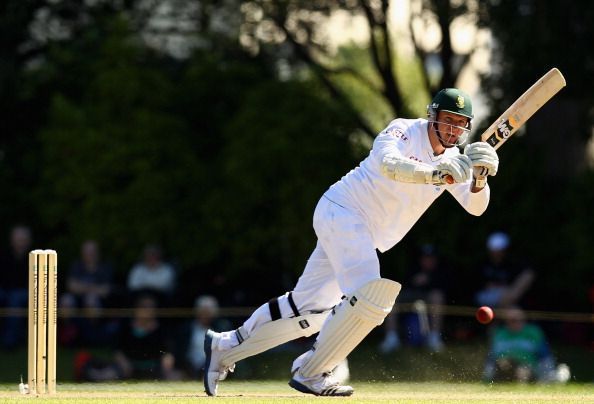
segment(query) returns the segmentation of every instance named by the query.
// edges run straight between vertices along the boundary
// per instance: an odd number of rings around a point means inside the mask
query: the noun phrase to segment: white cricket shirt
[[[434,156],[427,132],[428,121],[424,119],[396,119],[391,122],[375,139],[369,155],[355,168],[330,187],[324,195],[332,201],[346,208],[355,209],[365,218],[373,239],[375,248],[383,252],[389,249],[401,240],[433,202],[446,190],[471,214],[478,216],[485,211],[489,203],[490,191],[488,185],[482,190],[476,193],[471,192],[470,180],[466,183],[447,185],[414,184],[399,182],[382,175],[381,163],[385,155],[397,155],[434,166],[442,160],[459,154],[458,147],[448,148],[441,156]]]

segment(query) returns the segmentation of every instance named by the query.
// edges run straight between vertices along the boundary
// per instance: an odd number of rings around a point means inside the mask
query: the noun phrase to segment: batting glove
[[[498,156],[494,148],[486,142],[475,142],[466,146],[464,150],[464,155],[468,156],[472,162],[473,172],[475,178],[490,176],[495,176],[498,170],[499,160]]]
[[[472,161],[468,156],[460,154],[449,159],[445,159],[436,166],[440,178],[446,183],[445,179],[447,176],[451,176],[455,183],[463,183],[467,181],[471,178],[471,173]]]

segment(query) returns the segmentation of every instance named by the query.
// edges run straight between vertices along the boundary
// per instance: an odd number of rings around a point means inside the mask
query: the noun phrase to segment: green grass
[[[583,384],[553,385],[525,385],[511,384],[496,386],[477,383],[453,383],[433,382],[415,383],[393,382],[352,382],[356,392],[351,398],[325,398],[302,394],[293,390],[283,381],[237,381],[232,380],[221,383],[218,398],[206,397],[199,382],[164,382],[89,384],[60,384],[56,395],[39,397],[35,399],[45,403],[186,403],[208,402],[225,403],[294,403],[346,401],[352,403],[494,403],[594,403],[594,386]],[[20,403],[35,397],[23,396],[16,391],[17,385],[0,385],[0,403]]]
[[[396,353],[385,356],[377,354],[378,337],[359,347],[349,358],[352,383],[356,394],[349,398],[322,398],[298,393],[288,386],[290,364],[295,357],[309,346],[305,343],[289,345],[248,359],[239,363],[234,374],[221,384],[218,398],[205,397],[201,381],[167,382],[125,382],[104,384],[72,383],[73,375],[72,364],[76,351],[61,348],[58,354],[58,392],[56,396],[33,397],[20,395],[17,388],[21,375],[26,375],[26,353],[24,349],[0,353],[0,403],[15,403],[33,399],[46,403],[189,403],[201,402],[234,403],[302,403],[342,400],[354,403],[509,403],[594,403],[594,352],[583,347],[559,346],[554,349],[558,359],[569,364],[573,375],[568,385],[521,385],[515,384],[487,385],[480,382],[486,345],[481,341],[448,344],[445,351],[439,354],[432,354],[422,348],[405,347]],[[100,350],[96,353],[104,357],[110,356],[108,350]]]
[[[481,341],[448,344],[443,352],[437,354],[429,352],[425,349],[405,346],[397,352],[386,355],[379,354],[376,349],[379,340],[372,340],[357,348],[349,357],[351,377],[355,380],[382,382],[480,382],[486,353],[486,345]],[[296,347],[287,350],[265,353],[238,363],[234,379],[288,379],[290,365],[293,359],[307,348]],[[558,346],[553,349],[559,362],[567,363],[571,369],[573,383],[594,383],[594,351],[576,346]]]

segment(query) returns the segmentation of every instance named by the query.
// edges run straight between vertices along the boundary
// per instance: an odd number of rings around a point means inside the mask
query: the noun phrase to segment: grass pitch
[[[516,384],[488,385],[477,383],[454,383],[434,382],[412,383],[386,382],[352,382],[356,393],[350,398],[333,398],[317,397],[302,394],[290,388],[285,381],[225,381],[220,385],[218,398],[206,397],[200,382],[150,382],[146,383],[72,384],[60,384],[55,396],[38,396],[20,395],[16,384],[0,384],[0,403],[21,403],[31,399],[47,403],[192,403],[206,402],[226,404],[231,403],[289,403],[334,402],[341,400],[351,403],[527,403],[594,403],[594,384],[546,385],[520,385]]]

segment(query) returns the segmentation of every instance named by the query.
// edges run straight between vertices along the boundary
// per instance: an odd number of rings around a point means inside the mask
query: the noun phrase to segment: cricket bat
[[[481,134],[480,139],[497,149],[504,143],[521,127],[546,103],[566,85],[565,79],[560,71],[556,68],[552,68],[528,89],[499,117]],[[453,183],[453,178],[449,175],[446,182]],[[476,183],[477,186],[484,186],[484,184]]]

